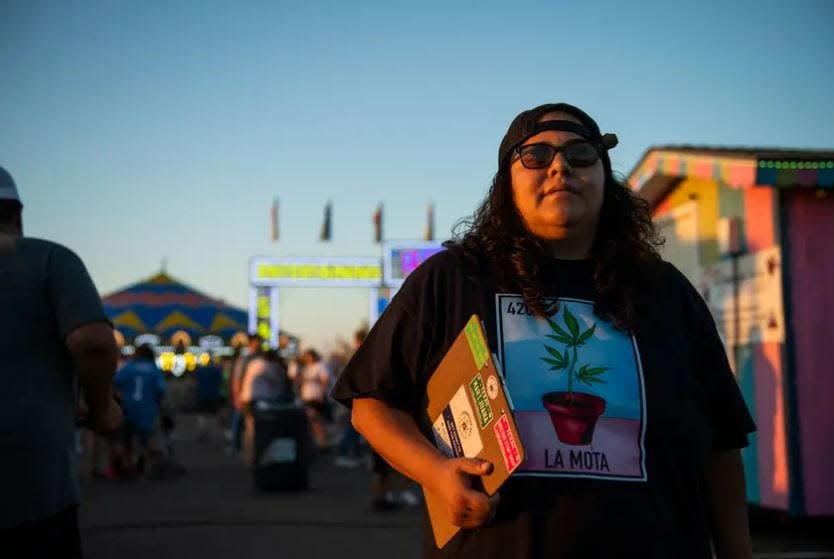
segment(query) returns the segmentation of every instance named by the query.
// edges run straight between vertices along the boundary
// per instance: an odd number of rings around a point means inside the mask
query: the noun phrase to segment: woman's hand
[[[379,400],[368,397],[355,399],[353,403],[352,420],[354,426],[384,459],[399,471],[415,481],[448,507],[455,524],[464,528],[475,528],[491,522],[498,500],[498,494],[490,498],[481,491],[472,488],[472,476],[482,476],[490,474],[493,468],[492,464],[484,460],[469,458],[447,459],[423,435],[410,415]]]
[[[429,489],[433,492],[445,503],[449,510],[454,524],[463,528],[475,528],[485,525],[493,519],[499,500],[498,492],[491,498],[481,491],[472,488],[472,476],[481,476],[491,474],[493,467],[490,462],[471,458],[446,459],[436,473]]]

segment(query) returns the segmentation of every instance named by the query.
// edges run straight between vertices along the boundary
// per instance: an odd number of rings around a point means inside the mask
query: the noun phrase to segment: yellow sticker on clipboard
[[[477,317],[473,315],[470,319],[465,328],[466,337],[478,371],[483,367],[489,357],[489,350],[480,328]]]

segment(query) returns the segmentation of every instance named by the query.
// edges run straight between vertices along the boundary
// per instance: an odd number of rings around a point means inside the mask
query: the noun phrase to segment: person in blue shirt
[[[213,361],[207,365],[199,367],[196,371],[195,375],[196,379],[197,399],[196,407],[198,430],[198,440],[202,442],[206,441],[208,437],[207,417],[216,417],[217,410],[222,400],[220,392],[223,381],[223,374],[221,368],[216,362]]]
[[[142,457],[147,454],[148,446],[159,416],[160,403],[165,393],[165,381],[162,373],[156,365],[154,352],[151,346],[144,344],[137,348],[133,359],[117,371],[114,380],[114,386],[121,395],[124,415],[122,439],[127,465],[134,465],[133,452],[134,441],[138,442]]]

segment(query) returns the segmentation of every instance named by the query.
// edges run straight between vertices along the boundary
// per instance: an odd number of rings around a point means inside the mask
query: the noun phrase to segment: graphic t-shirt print
[[[514,475],[575,477],[646,481],[644,437],[646,421],[644,381],[638,348],[633,336],[616,329],[593,313],[593,303],[584,300],[561,298],[558,312],[547,319],[535,318],[520,296],[499,294],[496,298],[500,360],[509,393],[515,408],[515,418],[528,456]]]

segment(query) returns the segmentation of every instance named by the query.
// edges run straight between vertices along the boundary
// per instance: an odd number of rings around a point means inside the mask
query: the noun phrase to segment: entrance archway
[[[388,241],[384,246],[382,258],[320,257],[283,257],[255,256],[250,259],[249,284],[249,318],[248,329],[250,333],[257,333],[276,349],[279,344],[280,322],[280,289],[292,287],[360,287],[369,289],[369,325],[373,324],[409,274],[431,256],[443,250],[442,245],[434,242],[416,241]]]

